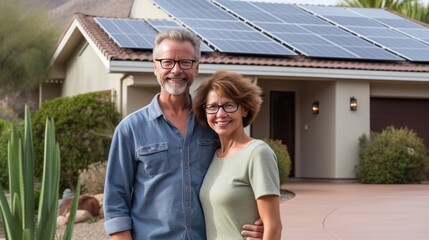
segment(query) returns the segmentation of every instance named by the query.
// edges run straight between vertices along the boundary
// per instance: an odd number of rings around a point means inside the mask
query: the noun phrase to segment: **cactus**
[[[8,159],[9,181],[10,203],[7,201],[5,191],[0,187],[0,210],[7,239],[38,240],[54,240],[56,231],[57,204],[59,188],[60,170],[60,156],[59,145],[56,141],[54,123],[53,119],[46,119],[44,164],[43,175],[38,210],[37,222],[35,224],[34,208],[35,204],[34,187],[34,159],[32,133],[29,107],[25,106],[24,139],[23,142],[15,127],[12,128],[11,137],[8,144]],[[80,183],[78,182],[72,207],[70,220],[63,238],[65,240],[71,239],[71,234],[73,230],[73,224],[79,196],[80,192]]]

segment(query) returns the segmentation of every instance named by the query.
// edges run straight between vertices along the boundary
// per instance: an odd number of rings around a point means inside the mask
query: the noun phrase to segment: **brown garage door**
[[[418,136],[422,138],[429,149],[429,99],[403,99],[381,98],[371,98],[370,109],[370,118],[371,130],[374,131],[379,132],[387,126],[392,125],[398,128],[401,127],[407,127],[414,130]]]

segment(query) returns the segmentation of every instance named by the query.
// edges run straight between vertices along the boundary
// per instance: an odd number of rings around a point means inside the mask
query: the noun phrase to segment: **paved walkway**
[[[281,188],[294,192],[297,196],[281,204],[281,210],[283,226],[282,239],[287,240],[429,240],[429,183],[406,185],[366,185],[354,183],[325,183],[303,182],[287,182]]]

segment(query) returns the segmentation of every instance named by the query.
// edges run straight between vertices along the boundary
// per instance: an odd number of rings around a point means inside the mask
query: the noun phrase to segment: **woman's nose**
[[[224,107],[219,107],[219,109],[217,113],[217,116],[223,116],[227,115],[227,114],[223,108]]]

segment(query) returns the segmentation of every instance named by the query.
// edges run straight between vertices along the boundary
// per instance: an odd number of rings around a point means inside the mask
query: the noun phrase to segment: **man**
[[[162,91],[157,94],[149,105],[128,116],[117,126],[113,138],[108,161],[105,189],[104,207],[106,232],[114,239],[179,239],[200,240],[206,238],[204,216],[198,196],[202,181],[215,151],[218,147],[217,135],[209,129],[199,125],[191,111],[192,105],[189,89],[198,73],[200,54],[200,41],[198,37],[184,29],[162,31],[155,39],[153,52],[154,72]],[[250,237],[261,237],[262,233],[253,231],[263,231],[261,226],[246,225],[243,235]]]

